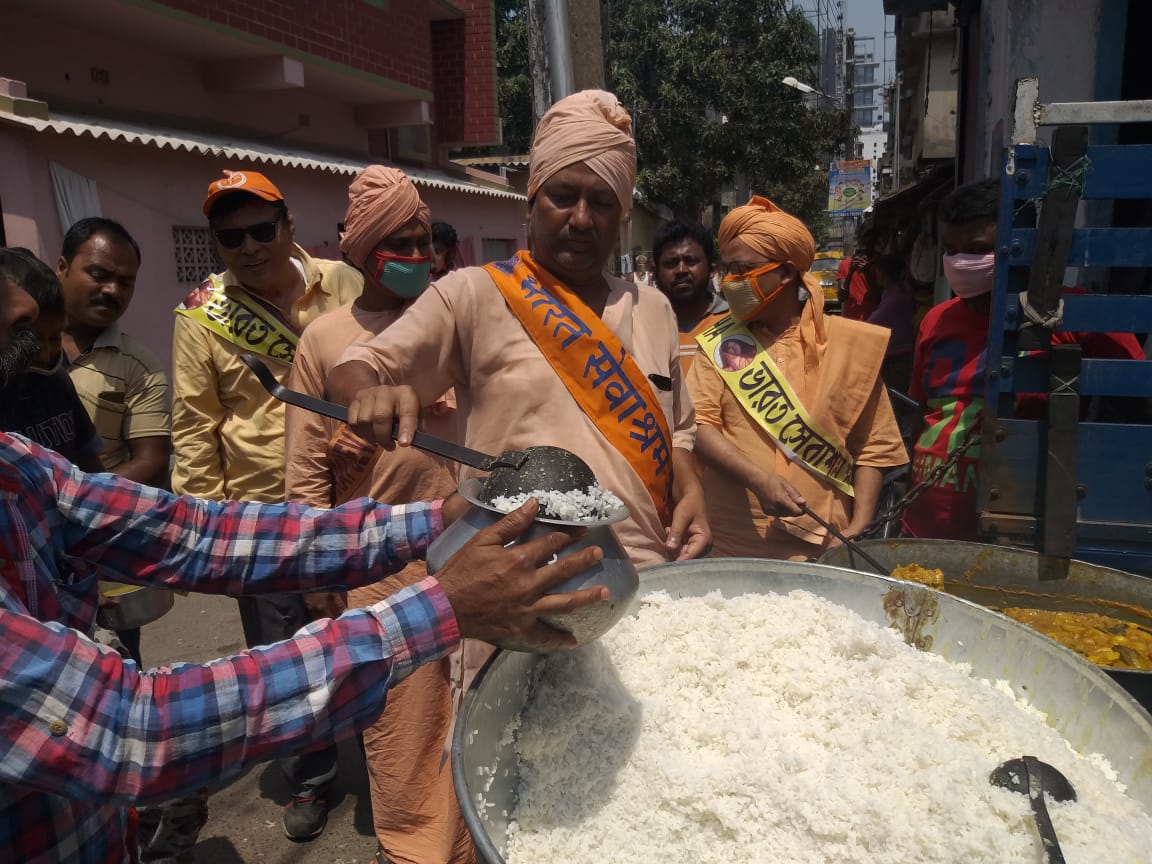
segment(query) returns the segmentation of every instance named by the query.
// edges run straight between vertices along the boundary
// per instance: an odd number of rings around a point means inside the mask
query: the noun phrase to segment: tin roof
[[[141,124],[54,111],[48,119],[23,116],[0,110],[0,121],[31,128],[38,132],[51,132],[149,145],[161,149],[167,149],[347,175],[354,175],[370,164],[378,164],[381,160],[366,160],[313,152],[215,134]],[[435,170],[397,165],[418,186],[521,201],[526,201],[524,196],[512,190],[483,184]]]

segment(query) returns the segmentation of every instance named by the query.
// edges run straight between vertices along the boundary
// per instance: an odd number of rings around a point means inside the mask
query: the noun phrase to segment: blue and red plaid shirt
[[[0,434],[0,856],[4,861],[116,864],[130,860],[128,814],[132,804],[156,803],[234,779],[251,764],[350,735],[373,722],[383,710],[387,689],[423,663],[443,656],[460,640],[456,620],[438,582],[431,577],[375,606],[312,624],[292,639],[204,665],[181,664],[146,672],[88,638],[96,609],[97,579],[220,594],[349,589],[377,580],[425,551],[430,540],[443,529],[439,503],[390,507],[365,499],[326,512],[289,504],[215,503],[170,494],[107,475],[85,475],[62,458],[18,436]]]

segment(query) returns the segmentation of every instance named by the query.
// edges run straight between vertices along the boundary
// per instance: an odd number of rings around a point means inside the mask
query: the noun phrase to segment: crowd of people
[[[4,249],[0,283],[0,429],[0,504],[0,844],[19,860],[186,862],[208,815],[208,795],[256,761],[277,760],[293,792],[282,822],[287,837],[305,841],[323,832],[340,739],[360,732],[369,773],[377,861],[464,864],[475,859],[444,757],[457,697],[500,636],[550,649],[573,647],[571,637],[539,622],[541,615],[603,601],[600,589],[555,596],[545,592],[596,559],[597,549],[554,560],[570,538],[560,532],[509,550],[537,512],[532,501],[474,540],[433,579],[421,559],[429,543],[468,506],[453,490],[473,472],[408,446],[417,427],[490,454],[548,443],[575,452],[629,509],[615,530],[637,567],[709,555],[811,560],[838,543],[825,526],[853,535],[874,520],[885,473],[910,461],[885,385],[898,381],[926,407],[913,469],[923,476],[980,417],[978,382],[992,281],[995,211],[987,184],[957,189],[944,204],[945,271],[959,297],[934,309],[917,332],[902,322],[909,297],[898,261],[862,256],[851,267],[869,277],[844,316],[825,315],[823,291],[811,274],[815,240],[802,222],[759,195],[725,215],[716,241],[702,225],[676,219],[657,231],[641,277],[619,278],[604,271],[634,197],[636,153],[629,114],[609,92],[583,91],[553,105],[535,131],[528,188],[527,247],[506,261],[456,268],[456,231],[434,216],[401,169],[369,166],[351,182],[339,261],[313,259],[294,241],[292,208],[268,176],[233,170],[210,182],[202,209],[224,267],[175,308],[172,384],[153,352],[118,326],[132,299],[142,252],[125,226],[104,218],[82,219],[67,232],[55,270],[24,249]],[[213,663],[145,671],[138,630],[92,638],[101,581],[235,595],[248,651]],[[976,536],[972,451],[903,526],[915,536]],[[269,395],[241,358],[256,353],[292,389],[348,405],[346,424],[285,405]],[[1114,338],[1102,350],[1131,351]]]

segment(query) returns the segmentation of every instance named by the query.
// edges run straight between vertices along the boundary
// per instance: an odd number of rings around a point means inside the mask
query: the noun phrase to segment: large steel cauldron
[[[633,608],[645,594],[663,589],[673,596],[699,596],[717,589],[727,596],[803,589],[840,604],[881,625],[898,627],[907,639],[949,659],[970,664],[973,677],[1008,680],[1015,692],[1049,715],[1052,725],[1080,752],[1098,752],[1109,758],[1132,797],[1152,809],[1152,717],[1101,670],[1023,625],[967,601],[897,580],[824,565],[756,559],[715,559],[662,565],[640,571],[640,587]],[[454,780],[464,819],[472,834],[481,864],[502,864],[508,820],[514,810],[518,778],[513,737],[507,732],[531,696],[527,684],[532,667],[542,659],[538,655],[501,651],[490,660],[469,690],[455,728],[452,756]],[[931,612],[910,618],[899,609]]]
[[[1046,556],[1027,549],[947,540],[903,539],[865,541],[860,544],[869,555],[891,570],[897,566],[913,563],[943,571],[947,593],[990,607],[1017,606],[1069,612],[1093,612],[1132,622],[1152,630],[1152,579],[1080,561]],[[1102,667],[1146,708],[1152,712],[1152,672]],[[820,563],[872,572],[869,564],[842,547],[830,551],[820,558]]]

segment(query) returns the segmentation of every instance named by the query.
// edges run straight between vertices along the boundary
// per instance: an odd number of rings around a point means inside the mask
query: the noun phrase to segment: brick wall
[[[432,22],[432,50],[436,130],[439,144],[455,144],[464,141],[468,115],[466,52],[467,38],[467,18]]]
[[[388,0],[382,9],[366,0],[153,0],[159,5],[180,11],[326,59],[426,90],[433,90],[431,35],[426,4],[420,0]]]
[[[495,69],[495,34],[493,0],[453,0],[466,17],[429,21],[426,0],[385,0],[384,9],[367,0],[152,0],[156,3],[290,48],[433,92],[436,127],[434,134],[437,145],[485,145],[499,140]]]
[[[437,136],[441,145],[484,145],[497,143],[499,136],[495,67],[495,28],[492,0],[455,0],[456,5],[464,10],[466,18],[433,22],[433,62],[435,89]]]

